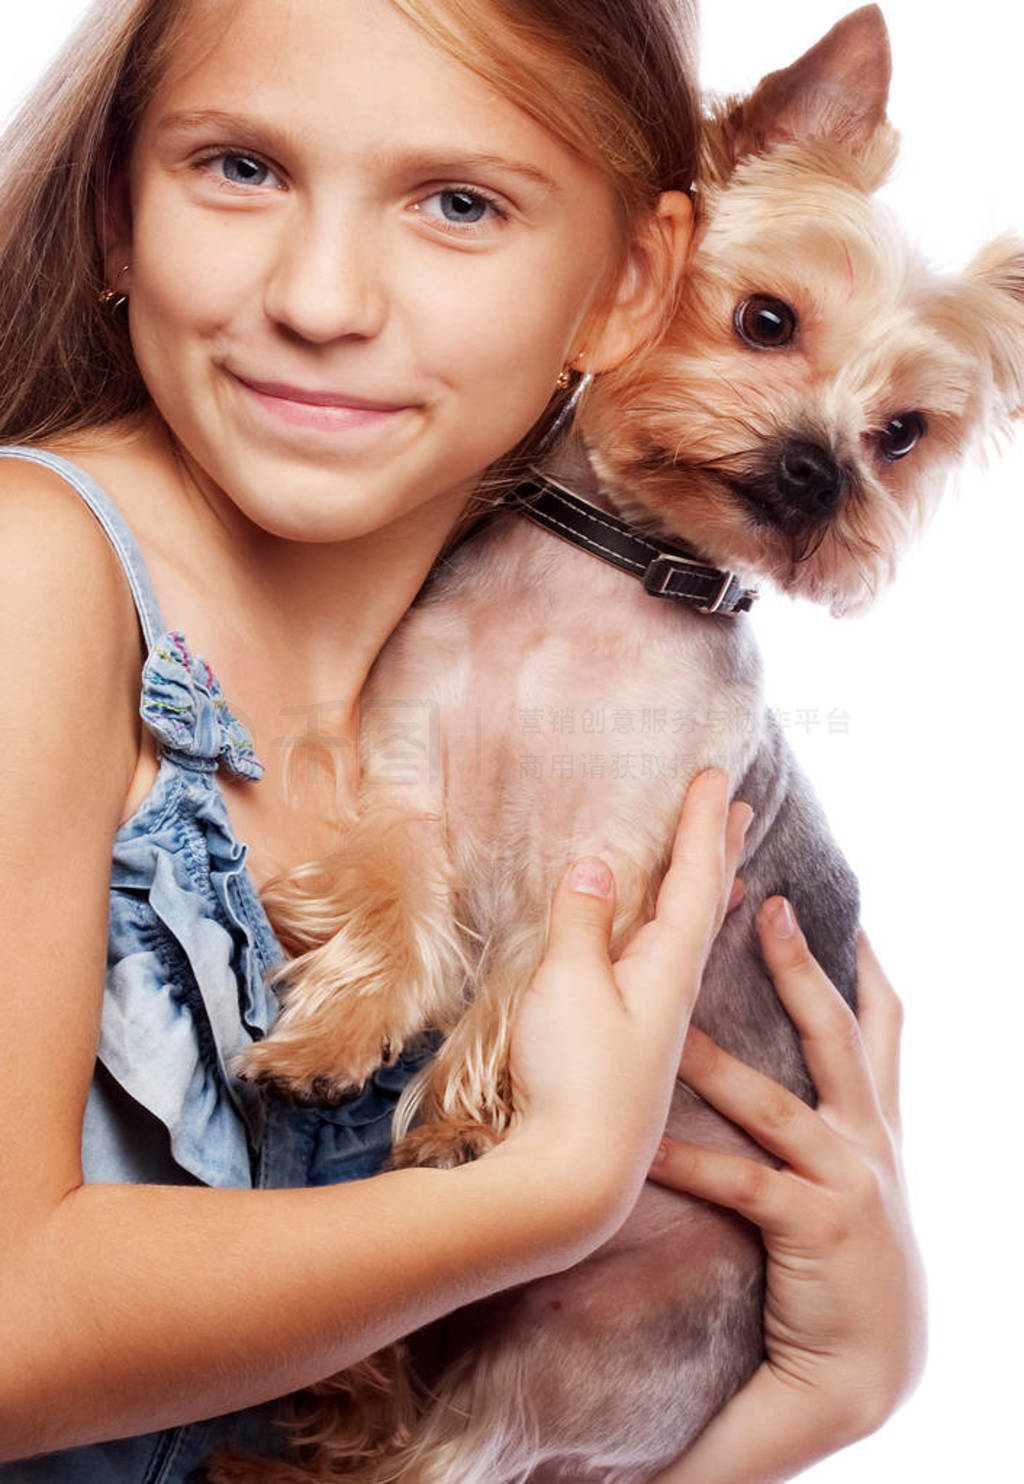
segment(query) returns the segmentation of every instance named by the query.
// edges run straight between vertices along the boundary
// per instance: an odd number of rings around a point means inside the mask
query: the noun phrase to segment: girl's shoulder
[[[92,588],[91,602],[105,605],[106,621],[117,623],[137,672],[140,662],[140,622],[144,631],[162,627],[159,608],[146,564],[134,535],[136,492],[151,485],[156,457],[153,438],[139,417],[33,444],[0,443],[0,516],[4,552],[53,543],[51,555],[68,581]],[[156,633],[145,632],[142,660]],[[103,613],[89,615],[97,622],[104,623]]]
[[[2,726],[7,739],[32,737],[63,776],[77,775],[84,734],[88,731],[102,749],[91,753],[93,770],[111,786],[111,808],[120,807],[138,759],[139,729],[136,718],[144,650],[133,593],[116,549],[80,493],[53,468],[0,444],[0,539],[4,576],[0,601],[0,657]],[[106,767],[97,767],[98,759],[105,756]]]
[[[66,462],[71,454],[60,455],[59,445],[31,446],[0,444],[0,547],[5,557],[5,576],[15,581],[23,600],[31,605],[33,592],[62,594],[61,611],[71,625],[100,625],[105,639],[115,641],[115,633],[132,639],[136,630],[131,590],[124,577],[123,563],[96,515],[96,499],[109,508],[100,491],[87,498],[80,480],[73,482],[74,475],[85,472]],[[110,648],[129,647],[137,659],[138,645],[119,646],[113,641]]]
[[[41,624],[48,627],[60,619],[70,631],[91,632],[113,653],[134,647],[118,641],[134,634],[134,604],[116,554],[97,519],[78,493],[56,469],[0,444],[0,550],[4,552],[5,598],[4,609],[9,623],[20,609],[23,620],[37,607]],[[54,605],[51,612],[44,611],[50,601]]]

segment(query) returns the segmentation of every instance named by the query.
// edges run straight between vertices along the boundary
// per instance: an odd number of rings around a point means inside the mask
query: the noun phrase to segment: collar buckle
[[[714,613],[718,611],[734,581],[732,572],[725,572],[719,589],[712,602],[705,606],[697,605],[698,611],[706,613]],[[725,609],[725,614],[732,617],[736,616],[735,608]]]
[[[691,568],[697,565],[693,560],[666,552],[659,552],[649,563],[643,573],[642,580],[645,591],[656,596],[673,596],[668,590],[674,564],[678,568]]]
[[[668,590],[673,569],[691,569],[710,576],[708,567],[691,559],[666,552],[660,552],[648,565],[643,574],[642,580],[645,591],[653,595],[671,597],[676,596]],[[727,571],[722,574],[722,579],[717,591],[709,602],[697,602],[695,598],[689,599],[698,612],[709,614],[718,613],[734,581],[734,574]],[[736,617],[737,609],[727,608],[722,611],[722,616]]]

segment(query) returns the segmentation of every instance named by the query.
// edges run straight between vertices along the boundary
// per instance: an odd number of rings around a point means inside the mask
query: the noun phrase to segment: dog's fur
[[[295,961],[301,975],[271,1036],[249,1054],[246,1069],[306,1097],[317,1087],[343,1094],[431,1025],[447,1038],[398,1103],[392,1164],[454,1164],[487,1150],[515,1118],[507,1055],[518,996],[538,968],[554,886],[570,860],[594,852],[612,864],[618,890],[612,957],[652,914],[688,781],[706,765],[723,766],[756,812],[739,868],[748,891],[717,936],[693,1019],[722,1046],[813,1102],[815,1095],[794,1033],[755,946],[754,912],[769,894],[789,897],[815,956],[852,1005],[858,887],[764,700],[752,617],[708,616],[646,593],[637,581],[505,509],[442,562],[375,664],[363,696],[364,809],[341,846],[342,886],[322,907],[335,936]],[[645,355],[596,381],[550,470],[592,501],[653,533],[690,542],[711,562],[844,613],[864,608],[886,584],[969,444],[1018,413],[1024,400],[1024,245],[1006,238],[987,247],[959,279],[931,277],[872,195],[892,166],[897,141],[885,118],[889,73],[887,32],[875,6],[852,14],[791,68],[767,77],[750,97],[718,103],[707,120],[695,242],[667,333]],[[400,1480],[423,1484],[646,1480],[680,1453],[762,1360],[763,1256],[757,1231],[729,1213],[649,1183],[617,1236],[575,1269],[504,1293],[440,1321],[326,1385],[306,1430],[308,1465],[223,1463],[212,1478]],[[401,711],[411,698],[440,719],[440,770],[387,785],[371,719]],[[703,1143],[770,1158],[680,1083],[667,1131]],[[795,311],[796,335],[782,348],[752,348],[737,330],[737,305],[765,294]],[[624,716],[651,718],[642,739],[614,735]],[[903,457],[889,457],[913,425],[922,416],[924,435]],[[639,769],[614,759],[645,754]]]

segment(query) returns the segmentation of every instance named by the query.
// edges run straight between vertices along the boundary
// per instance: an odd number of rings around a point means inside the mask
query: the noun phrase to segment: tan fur
[[[880,594],[938,502],[948,467],[974,441],[978,429],[1019,411],[1023,376],[1018,355],[1024,245],[1009,237],[993,245],[957,280],[936,279],[909,247],[896,223],[865,193],[885,179],[896,136],[886,127],[854,154],[831,141],[777,144],[767,155],[733,159],[728,106],[710,119],[708,153],[721,177],[702,187],[702,226],[693,250],[674,324],[625,385],[610,376],[595,385],[584,428],[606,482],[629,493],[623,514],[650,530],[671,526],[683,476],[686,480],[685,536],[715,563],[829,606],[835,615],[863,611]],[[764,448],[794,433],[825,443],[849,471],[853,495],[827,529],[788,532],[754,527],[728,487],[757,473]],[[807,340],[805,353],[751,353],[736,341],[731,310],[744,293],[770,293],[796,308]],[[928,435],[907,463],[882,466],[867,439],[889,416],[919,408],[927,411]]]
[[[472,972],[452,906],[451,871],[439,841],[440,823],[436,815],[412,816],[384,802],[366,805],[360,817],[350,824],[329,862],[331,889],[324,890],[319,873],[309,872],[308,897],[332,928],[326,942],[306,948],[308,940],[317,941],[317,922],[307,913],[293,923],[283,913],[277,923],[282,942],[295,954],[274,977],[274,983],[301,982],[302,993],[288,996],[270,1040],[257,1043],[245,1054],[245,1074],[302,1100],[331,1101],[358,1088],[383,1062],[392,1063],[412,1036],[427,1024],[451,1030],[465,1006],[463,989]],[[333,1047],[330,1069],[325,1069],[324,1046]]]

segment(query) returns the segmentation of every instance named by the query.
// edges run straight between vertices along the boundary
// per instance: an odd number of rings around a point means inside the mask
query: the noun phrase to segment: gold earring
[[[556,389],[560,391],[567,390],[571,383],[572,373],[572,368],[581,358],[586,352],[585,348],[575,355],[570,362],[564,365],[556,381]],[[585,374],[577,368],[581,375]]]
[[[97,302],[104,310],[109,309],[112,313],[117,311],[122,305],[128,302],[128,296],[120,292],[114,287],[105,287],[97,296]],[[115,285],[123,275],[128,271],[129,265],[125,264],[119,271],[115,278]]]

